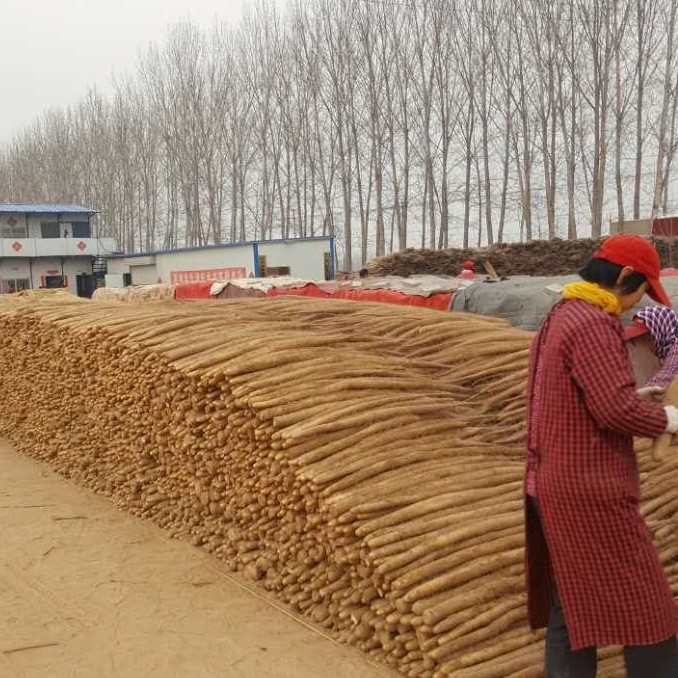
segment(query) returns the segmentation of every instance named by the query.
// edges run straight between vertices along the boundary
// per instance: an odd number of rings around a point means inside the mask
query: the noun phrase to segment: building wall
[[[62,266],[60,258],[41,258],[33,260],[33,288],[39,288],[43,283],[43,277],[54,275],[58,276],[62,274]],[[71,289],[75,284],[75,280],[70,280],[73,276],[69,274],[66,263],[64,261],[63,275],[68,277],[68,285]]]
[[[10,279],[31,278],[29,260],[25,259],[12,259],[0,259],[0,279],[6,280]]]
[[[28,220],[28,224],[29,238],[42,238],[41,222],[54,222],[61,221],[60,231],[60,237],[73,237],[72,226],[72,222],[88,222],[87,215],[79,214],[65,214],[58,218],[57,215],[50,214],[46,215],[29,215]],[[63,236],[65,232],[68,236]]]
[[[37,258],[33,259],[13,257],[13,258],[0,258],[0,279],[6,280],[15,279],[30,279],[32,288],[37,289],[42,286],[44,276],[55,275],[62,275],[62,267],[61,260],[57,258]],[[77,292],[77,274],[92,274],[92,261],[90,257],[73,257],[64,259],[63,268],[63,275],[68,277],[68,287],[75,295]]]
[[[146,264],[148,265],[134,266],[130,267],[132,285],[148,285],[157,283],[157,273],[155,264]]]
[[[105,276],[105,287],[114,288],[121,288],[125,287],[124,277],[123,274],[112,273],[107,273]]]
[[[50,214],[17,214],[0,211],[0,258],[71,257],[94,256],[106,256],[117,251],[117,244],[114,238],[94,238],[81,235],[73,237],[73,223],[88,223],[87,215],[79,214],[65,214],[59,219],[58,215]],[[59,225],[55,230],[59,237],[42,238],[42,222],[47,222]]]
[[[325,253],[332,254],[329,238],[316,240],[298,240],[283,242],[270,242],[223,247],[208,247],[203,249],[166,252],[136,257],[117,257],[108,259],[108,275],[116,276],[131,272],[133,284],[153,284],[160,280],[165,283],[172,283],[172,273],[209,271],[215,269],[244,269],[245,278],[255,274],[255,253],[258,249],[259,256],[265,256],[267,267],[289,267],[291,276],[315,280],[325,280]]]
[[[115,251],[116,245],[114,239],[106,238],[32,238],[28,239],[12,238],[0,238],[0,258],[69,257],[96,256],[106,256]]]
[[[200,271],[210,269],[235,268],[245,268],[245,277],[254,271],[254,259],[252,245],[248,244],[240,246],[221,248],[208,248],[199,250],[170,252],[156,254],[157,275],[166,283],[170,283],[172,278],[172,272],[191,271]]]
[[[88,275],[92,273],[92,260],[88,257],[76,257],[63,259],[63,275],[67,277],[68,287],[75,295],[77,292],[77,283],[76,279],[78,274],[86,274]],[[39,288],[42,284],[44,277],[50,275],[62,275],[62,265],[60,259],[48,259],[38,258],[33,261],[33,288]]]
[[[108,274],[115,275],[120,275],[130,272],[130,268],[123,258],[119,257],[120,258],[113,258],[107,259],[107,270]]]
[[[17,222],[11,227],[18,230],[16,237],[38,238],[42,238],[41,223],[46,222],[60,222],[59,233],[59,237],[64,237],[65,232],[67,237],[73,237],[72,223],[88,222],[88,215],[79,213],[58,215],[54,214],[21,214],[5,212],[0,212],[0,223],[4,226],[8,225],[10,219]],[[6,237],[15,237],[8,234]]]
[[[324,259],[325,253],[330,253],[330,240],[305,240],[281,242],[261,243],[258,246],[260,256],[266,256],[266,263],[268,267],[286,266],[290,268],[290,276],[295,277],[316,280],[325,280],[325,268]]]
[[[82,257],[80,258],[70,258],[65,260],[64,265],[64,272],[68,277],[69,288],[75,295],[77,292],[77,275],[80,274],[90,275],[92,272],[92,260],[88,257]]]

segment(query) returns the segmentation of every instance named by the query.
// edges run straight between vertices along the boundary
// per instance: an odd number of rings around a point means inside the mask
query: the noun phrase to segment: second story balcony
[[[50,257],[72,257],[76,256],[95,257],[105,257],[117,251],[117,245],[114,238],[89,238],[65,237],[63,238],[0,238],[0,258],[16,257],[21,258]]]

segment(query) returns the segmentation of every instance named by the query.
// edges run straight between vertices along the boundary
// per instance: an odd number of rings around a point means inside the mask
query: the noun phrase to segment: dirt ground
[[[186,678],[233,677],[251,678],[384,677],[394,675],[372,664],[355,649],[339,645],[278,607],[264,592],[252,592],[211,557],[186,544],[169,541],[162,530],[117,510],[111,503],[65,481],[40,464],[15,453],[6,441],[0,441],[0,610],[0,676],[22,678]]]

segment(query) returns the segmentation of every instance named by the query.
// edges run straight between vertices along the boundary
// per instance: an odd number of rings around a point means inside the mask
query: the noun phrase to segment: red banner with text
[[[220,281],[238,279],[247,277],[247,273],[245,267],[232,267],[226,268],[186,271],[172,271],[170,275],[170,280],[172,284],[197,282]]]

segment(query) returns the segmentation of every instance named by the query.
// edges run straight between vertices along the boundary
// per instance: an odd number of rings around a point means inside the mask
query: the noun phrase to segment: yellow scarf
[[[615,295],[594,283],[582,281],[566,284],[562,295],[564,299],[577,299],[585,301],[594,305],[600,308],[605,312],[612,315],[620,315],[622,310],[620,301]]]

